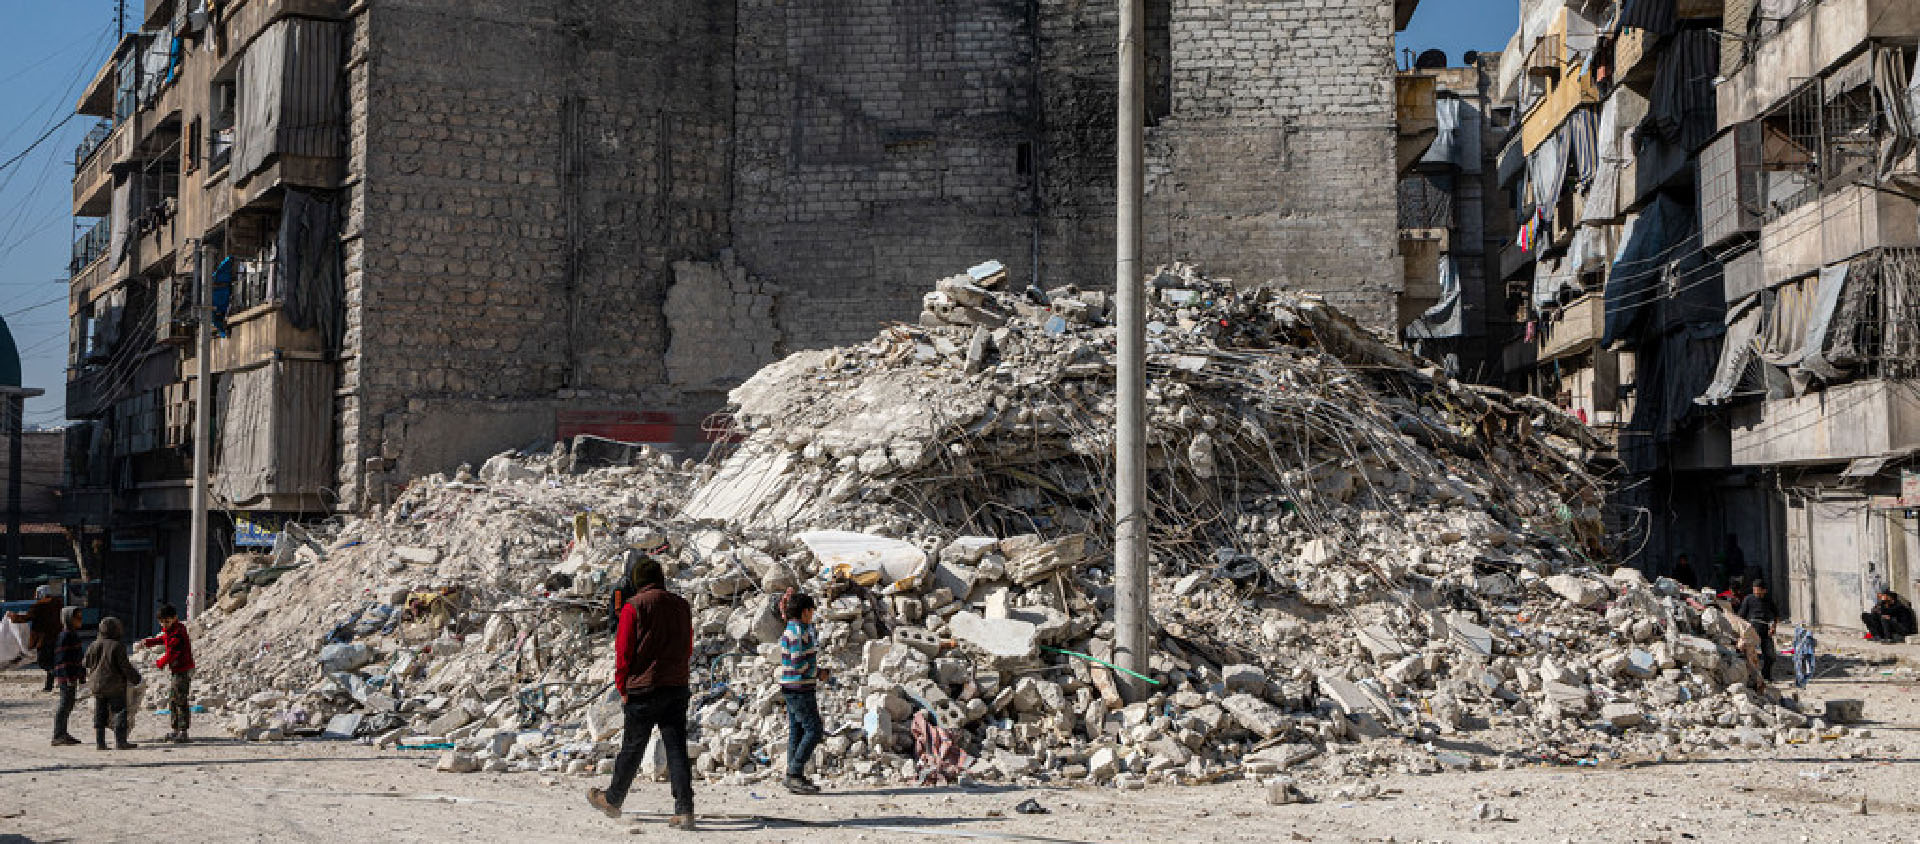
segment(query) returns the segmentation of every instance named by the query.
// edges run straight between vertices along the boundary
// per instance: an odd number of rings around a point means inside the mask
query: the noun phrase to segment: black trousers
[[[1770,680],[1773,672],[1773,667],[1777,657],[1777,651],[1773,636],[1773,624],[1756,624],[1754,626],[1759,639],[1759,653],[1763,680]]]
[[[675,815],[692,814],[694,810],[690,763],[687,751],[687,713],[691,692],[686,686],[629,693],[624,708],[624,727],[622,749],[616,758],[607,800],[615,806],[623,805],[646,751],[652,732],[658,728],[667,764]]]
[[[53,690],[53,670],[55,666],[56,650],[55,642],[49,641],[37,648],[36,657],[37,665],[46,672],[45,685],[45,690]]]
[[[111,695],[95,697],[94,728],[97,732],[111,727],[117,738],[124,740],[129,729],[127,717],[127,698],[124,692]]]
[[[1902,624],[1896,619],[1874,612],[1862,613],[1862,622],[1870,634],[1877,640],[1897,641],[1899,637],[1914,635],[1915,631]]]
[[[53,737],[58,738],[70,736],[68,726],[71,714],[75,706],[78,686],[70,684],[63,684],[58,687],[59,696],[55,714]]]

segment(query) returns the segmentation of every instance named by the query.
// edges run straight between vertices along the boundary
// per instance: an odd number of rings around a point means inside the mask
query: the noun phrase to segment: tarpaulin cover
[[[1713,380],[1704,394],[1694,400],[1703,406],[1725,404],[1743,387],[1760,388],[1758,368],[1760,364],[1755,339],[1761,323],[1762,310],[1759,297],[1751,297],[1732,307],[1727,316],[1727,332]]]
[[[272,292],[273,298],[281,302],[289,321],[296,327],[305,330],[318,329],[330,348],[337,349],[344,334],[344,270],[339,237],[339,215],[332,195],[290,187],[286,192],[275,252],[276,271],[273,276],[277,289]]]
[[[1464,304],[1456,259],[1451,255],[1443,255],[1439,263],[1441,299],[1408,326],[1405,333],[1409,339],[1437,339],[1463,336],[1465,332]]]
[[[1819,274],[1818,291],[1801,346],[1803,355],[1798,368],[1805,376],[1831,380],[1841,377],[1843,373],[1827,359],[1827,352],[1829,335],[1847,280],[1850,264],[1840,264],[1822,268]]]
[[[1675,34],[1659,56],[1646,124],[1661,140],[1688,150],[1699,150],[1716,132],[1716,96],[1712,81],[1719,71],[1719,35],[1707,30],[1685,30]]]
[[[1690,210],[1662,193],[1628,222],[1605,289],[1607,307],[1603,344],[1611,345],[1630,336],[1637,328],[1642,312],[1662,295],[1659,288],[1666,265],[1683,254],[1683,240],[1698,238]]]
[[[1565,182],[1570,146],[1564,133],[1557,132],[1542,141],[1528,160],[1528,182],[1534,204],[1541,209],[1544,220],[1551,221],[1557,199]]]
[[[259,35],[242,56],[238,78],[238,122],[231,167],[237,181],[252,175],[276,155],[333,158],[343,154],[346,134],[343,56],[345,24],[291,17],[275,23]]]
[[[1627,158],[1624,154],[1626,147],[1619,120],[1619,97],[1609,97],[1601,107],[1595,132],[1596,145],[1594,170],[1582,214],[1582,222],[1610,222],[1619,215],[1618,198],[1619,175]]]
[[[1453,164],[1464,174],[1476,174],[1480,173],[1482,154],[1481,115],[1476,106],[1457,97],[1441,97],[1436,101],[1437,135],[1421,159],[1423,163]]]

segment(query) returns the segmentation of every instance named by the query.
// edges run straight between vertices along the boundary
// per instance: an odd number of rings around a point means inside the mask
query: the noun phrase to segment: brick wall
[[[865,341],[885,322],[914,319],[931,281],[987,259],[1003,260],[1018,278],[1029,272],[1033,233],[1032,158],[1036,132],[1031,3],[1008,0],[740,0],[737,57],[735,244],[741,266],[783,290],[778,326],[789,349]]]
[[[524,409],[571,403],[648,404],[671,401],[664,361],[669,335],[662,309],[677,260],[713,258],[728,242],[733,88],[731,64],[732,7],[698,0],[519,0],[515,2],[381,0],[358,23],[367,63],[352,72],[367,113],[355,120],[359,246],[349,254],[350,292],[359,306],[350,384],[356,400],[342,411],[354,424],[342,456],[347,474],[368,456],[396,457],[400,474],[437,470],[503,446],[526,445],[528,423],[490,429],[485,419],[448,427],[441,418],[483,402]]]

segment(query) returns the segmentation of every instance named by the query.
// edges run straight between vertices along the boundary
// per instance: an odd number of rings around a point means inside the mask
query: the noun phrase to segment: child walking
[[[179,621],[176,609],[171,604],[163,604],[156,613],[156,619],[161,627],[160,635],[145,640],[141,643],[143,647],[164,646],[164,653],[156,663],[156,667],[167,669],[170,675],[169,708],[172,729],[164,740],[175,743],[187,743],[190,724],[190,694],[192,674],[195,667],[187,627]]]
[[[817,635],[813,622],[816,603],[812,597],[790,589],[782,601],[782,609],[787,625],[780,642],[782,661],[779,678],[789,717],[789,731],[787,773],[783,785],[793,794],[817,794],[821,789],[804,774],[806,764],[823,738],[823,725],[818,706],[817,685],[826,673],[819,668]]]
[[[69,719],[75,704],[80,685],[86,682],[84,659],[85,647],[79,632],[82,624],[82,609],[78,607],[67,607],[62,610],[62,628],[55,642],[53,674],[59,696],[55,716],[52,746],[71,746],[83,743],[69,733]]]
[[[127,689],[140,683],[141,678],[128,656],[123,640],[124,626],[115,616],[101,619],[96,640],[85,654],[84,669],[89,679],[89,689],[95,700],[94,724],[97,750],[107,750],[106,731],[110,726],[114,731],[117,749],[136,749],[128,740]]]

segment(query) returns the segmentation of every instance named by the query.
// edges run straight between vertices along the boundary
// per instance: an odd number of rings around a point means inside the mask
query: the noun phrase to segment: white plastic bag
[[[34,654],[27,648],[30,624],[25,622],[15,622],[0,614],[0,669],[9,669],[33,658]]]

